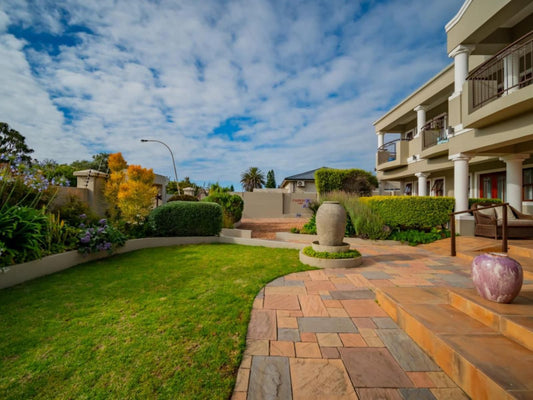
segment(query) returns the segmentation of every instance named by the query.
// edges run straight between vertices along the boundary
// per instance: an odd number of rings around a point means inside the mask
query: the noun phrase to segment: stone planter
[[[316,215],[316,226],[319,244],[325,246],[338,246],[342,245],[345,232],[346,222],[346,212],[343,206],[339,202],[333,201],[325,201],[319,208]]]
[[[474,285],[479,295],[488,300],[500,303],[510,303],[519,293],[521,289],[523,281],[523,273],[521,265],[515,260],[502,253],[486,253],[475,257],[472,263],[472,277]]]

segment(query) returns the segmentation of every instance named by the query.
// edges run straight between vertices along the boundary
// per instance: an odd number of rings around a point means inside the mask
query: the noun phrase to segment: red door
[[[480,175],[480,197],[483,198],[500,199],[505,202],[506,172],[498,172],[494,173]]]

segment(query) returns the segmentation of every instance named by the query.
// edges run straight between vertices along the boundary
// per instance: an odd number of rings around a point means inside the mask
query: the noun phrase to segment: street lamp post
[[[175,178],[176,182],[178,195],[181,195],[178,182],[179,183],[178,179],[177,174],[174,157],[173,153],[169,146],[165,143],[161,141],[153,139],[141,139],[141,142],[156,142],[161,144],[165,146],[169,151],[171,155],[172,160],[172,164],[174,169]]]

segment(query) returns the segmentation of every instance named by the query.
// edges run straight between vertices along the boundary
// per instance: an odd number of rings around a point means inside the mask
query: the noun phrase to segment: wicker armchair
[[[491,237],[497,239],[502,237],[502,207],[498,207],[476,211],[478,207],[475,203],[472,208],[475,220],[475,236]],[[507,236],[510,238],[533,238],[533,215],[523,214],[511,206],[507,206]]]

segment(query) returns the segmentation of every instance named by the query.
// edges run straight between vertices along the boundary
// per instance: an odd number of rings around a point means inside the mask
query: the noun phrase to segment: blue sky
[[[199,184],[217,182],[239,186],[240,174],[252,165],[266,172],[273,168],[278,185],[285,177],[323,166],[373,170],[377,141],[371,123],[452,61],[447,57],[444,26],[460,8],[463,0],[338,0],[218,0],[158,0],[39,1],[3,0],[0,5],[0,119],[25,135],[37,158],[68,162],[102,152],[122,152],[128,163],[153,168],[154,172],[173,177],[169,151],[157,143],[140,143],[141,138],[162,140],[174,150],[179,178],[188,177]]]

